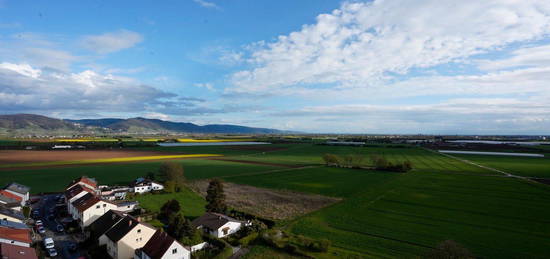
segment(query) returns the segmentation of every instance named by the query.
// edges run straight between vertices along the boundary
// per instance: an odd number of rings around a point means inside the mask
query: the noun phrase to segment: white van
[[[55,244],[54,246],[54,240],[51,238],[45,238],[43,243],[44,243],[45,248],[49,249],[50,248],[54,248]]]

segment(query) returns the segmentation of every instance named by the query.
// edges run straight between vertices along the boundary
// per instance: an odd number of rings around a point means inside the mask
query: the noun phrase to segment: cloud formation
[[[101,54],[106,54],[119,51],[125,49],[130,48],[143,41],[143,36],[140,34],[132,31],[126,30],[119,30],[114,32],[110,32],[98,35],[92,35],[84,36],[81,41],[82,47],[91,51]]]
[[[249,57],[252,68],[234,73],[231,78],[233,85],[228,91],[243,93],[260,93],[270,92],[282,88],[292,88],[297,86],[321,84],[343,87],[368,87],[381,81],[392,79],[394,75],[402,75],[407,73],[413,68],[426,68],[455,61],[478,54],[493,50],[511,43],[539,39],[550,32],[550,2],[533,0],[517,1],[482,1],[470,0],[457,2],[436,0],[416,1],[397,0],[393,1],[355,2],[345,3],[338,9],[329,14],[318,15],[316,24],[304,25],[301,30],[280,36],[274,42],[258,44]]]

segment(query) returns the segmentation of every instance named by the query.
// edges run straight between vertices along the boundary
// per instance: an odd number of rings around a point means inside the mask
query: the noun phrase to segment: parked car
[[[56,227],[56,230],[59,232],[63,232],[64,230],[63,226],[58,224]]]
[[[51,238],[45,238],[43,242],[46,249],[54,248],[55,247],[54,240]]]
[[[77,250],[77,245],[75,243],[71,243],[67,246],[69,251],[72,252],[76,252]]]
[[[48,253],[50,257],[54,257],[58,255],[57,251],[55,251],[57,250],[53,248],[49,248],[48,251]]]
[[[37,227],[37,231],[41,234],[44,234],[46,232],[44,227],[41,225]]]
[[[49,210],[50,213],[54,213],[55,209],[54,207],[50,207]]]
[[[36,220],[35,223],[35,225],[40,226],[44,225],[43,224],[42,220]]]

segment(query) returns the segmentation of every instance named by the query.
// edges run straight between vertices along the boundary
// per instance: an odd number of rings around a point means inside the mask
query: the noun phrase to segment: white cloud
[[[511,52],[511,56],[502,59],[492,60],[481,60],[477,61],[479,68],[485,70],[496,70],[512,68],[525,67],[529,67],[550,66],[550,44],[548,45],[542,45],[538,46],[521,48]]]
[[[216,9],[220,9],[221,8],[217,5],[215,3],[203,0],[194,0],[192,1],[198,4],[203,7],[208,8]]]
[[[161,113],[154,112],[150,112],[143,115],[145,116],[143,117],[151,119],[168,120],[171,120],[171,116]]]
[[[150,86],[144,85],[138,81],[131,78],[111,75],[100,74],[89,70],[78,73],[68,73],[59,71],[39,69],[26,64],[1,63],[0,68],[0,110],[7,111],[13,110],[18,111],[55,111],[72,110],[76,111],[87,110],[93,111],[126,112],[147,111],[152,107],[160,105],[169,106],[164,99],[176,97],[176,95],[159,90]]]
[[[140,34],[132,31],[126,30],[118,30],[120,31],[106,33],[99,35],[94,35],[84,36],[81,41],[81,45],[85,48],[100,54],[105,54],[114,52],[129,48],[130,48],[143,41],[143,36]]]
[[[550,125],[550,97],[544,103],[539,100],[520,100],[512,98],[461,98],[433,104],[411,105],[366,105],[362,104],[319,106],[310,106],[295,110],[285,110],[272,115],[284,118],[285,122],[292,123],[297,129],[315,132],[382,133],[455,133],[459,132],[463,134],[544,134]]]
[[[213,85],[210,83],[195,83],[194,85],[195,87],[204,88],[210,91],[213,91],[214,89]]]
[[[257,44],[249,58],[253,68],[234,73],[231,77],[232,86],[226,92],[255,94],[270,93],[278,89],[293,88],[298,86],[319,84],[346,87],[369,87],[390,78],[391,73],[405,74],[412,68],[426,68],[458,60],[477,54],[493,50],[511,43],[539,39],[550,32],[550,2],[533,0],[515,1],[503,1],[499,0],[485,1],[470,0],[464,1],[444,1],[436,0],[414,1],[399,0],[391,1],[378,0],[370,3],[345,3],[338,9],[329,14],[318,15],[316,24],[302,26],[302,30],[278,37],[276,41],[265,44]]]

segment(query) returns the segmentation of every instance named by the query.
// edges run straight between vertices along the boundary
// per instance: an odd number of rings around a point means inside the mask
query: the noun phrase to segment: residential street
[[[33,210],[40,209],[39,217],[43,222],[46,233],[40,234],[42,240],[51,236],[55,243],[55,248],[58,254],[58,255],[51,258],[56,258],[75,259],[80,257],[81,255],[79,251],[72,251],[68,248],[72,245],[77,247],[77,243],[73,236],[68,234],[64,230],[61,232],[57,231],[57,227],[62,225],[59,220],[59,213],[56,209],[57,199],[57,194],[53,194],[49,195],[46,195],[37,203],[33,206]],[[48,254],[44,249],[44,247],[41,243],[41,247],[46,255]]]

